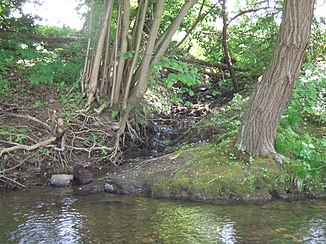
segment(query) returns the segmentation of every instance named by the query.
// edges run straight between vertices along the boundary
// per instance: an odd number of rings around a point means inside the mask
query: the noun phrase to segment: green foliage
[[[27,1],[25,0],[0,0],[0,32],[11,30],[9,31],[14,31],[22,33],[23,32],[27,32],[32,30],[34,26],[34,21],[37,17],[35,16],[27,15],[23,13],[22,8],[23,4]],[[13,13],[19,13],[19,17],[14,17]],[[36,5],[39,2],[36,0],[33,1]]]
[[[306,58],[307,62],[315,63],[317,60],[326,56],[326,19],[321,17],[319,20],[315,19],[314,20],[312,27],[311,38],[307,51]]]
[[[305,65],[305,69],[298,80],[287,109],[284,114],[276,139],[276,148],[278,152],[291,158],[296,162],[294,166],[298,178],[305,182],[306,187],[315,187],[320,186],[320,182],[323,176],[326,172],[325,148],[326,142],[325,138],[320,136],[326,118],[325,103],[324,98],[326,82],[325,67],[321,67],[310,65]],[[313,128],[311,122],[315,123]]]
[[[283,120],[283,125],[288,124],[292,126],[299,125],[302,120],[313,120],[322,124],[326,123],[326,106],[325,102],[326,84],[326,72],[325,74],[326,67],[325,63],[320,63],[321,67],[315,65],[307,64],[304,65],[304,70],[297,81],[296,86],[294,90]]]
[[[228,44],[231,57],[236,61],[232,63],[237,67],[256,75],[261,74],[263,70],[269,62],[277,35],[278,31],[278,16],[281,10],[279,3],[275,3],[274,8],[262,11],[256,11],[238,16],[228,27]],[[221,19],[218,7],[210,13],[192,35],[195,40],[194,43],[200,47],[203,51],[202,55],[205,56],[206,60],[214,62],[223,60],[223,52],[221,40],[222,36],[222,19]],[[229,20],[238,13],[252,9],[256,9],[260,7],[265,7],[265,2],[256,3],[258,1],[240,1],[243,4],[237,3],[232,13],[228,12]]]
[[[49,37],[56,37],[69,36],[73,37],[77,35],[75,34],[78,34],[76,30],[71,28],[67,26],[60,27],[56,26],[37,26],[36,31],[35,31],[37,35]]]
[[[61,116],[64,118],[70,119],[71,117],[76,115],[76,111],[81,110],[83,106],[82,106],[81,102],[83,97],[83,94],[80,92],[72,92],[68,95],[70,96],[62,95],[60,96],[59,100],[63,107],[61,112]],[[70,90],[70,86],[65,86],[65,85],[61,88],[67,91]]]
[[[10,85],[9,81],[5,79],[0,75],[0,97],[10,92]],[[1,98],[0,100],[1,102]]]
[[[193,87],[194,85],[199,84],[199,82],[197,78],[197,69],[188,65],[185,63],[177,60],[173,58],[170,58],[162,57],[162,67],[171,69],[172,70],[177,72],[175,73],[170,72],[165,82],[165,83],[168,87],[172,87],[175,83],[180,82],[180,83],[189,87]]]
[[[6,72],[14,67],[20,76],[28,77],[28,79],[32,84],[47,83],[55,82],[59,83],[63,81],[70,83],[70,84],[78,80],[80,70],[83,63],[83,58],[76,53],[80,53],[81,46],[79,43],[65,47],[63,44],[62,47],[54,48],[50,46],[46,47],[48,45],[43,42],[28,40],[24,42],[15,38],[8,37],[8,39],[0,40],[0,49],[4,51],[0,53],[0,74],[6,75]]]
[[[248,69],[250,66],[250,74],[261,74],[269,62],[270,61],[274,45],[277,36],[278,30],[278,26],[274,19],[274,15],[268,15],[266,16],[262,16],[254,19],[247,16],[244,16],[242,21],[236,26],[232,26],[230,29],[230,36],[232,36],[229,46],[232,52],[231,55],[237,60],[236,66],[243,69]]]
[[[177,60],[173,58],[162,57],[160,66],[164,69],[169,70],[167,77],[164,81],[165,85],[173,90],[172,101],[174,103],[184,103],[189,106],[194,105],[189,101],[185,101],[178,95],[185,94],[188,96],[193,97],[195,94],[194,90],[193,90],[195,86],[202,82],[198,79],[198,70],[195,68],[183,62]]]
[[[23,128],[9,128],[5,129],[0,129],[0,137],[5,139],[6,141],[11,142],[22,144],[26,138],[28,138],[29,137],[24,134],[21,133],[27,133],[27,130]]]

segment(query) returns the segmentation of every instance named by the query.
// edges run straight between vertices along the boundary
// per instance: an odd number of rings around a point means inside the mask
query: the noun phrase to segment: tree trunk
[[[90,81],[88,85],[89,85],[87,89],[88,91],[88,96],[87,100],[86,107],[90,105],[93,100],[98,84],[98,79],[101,62],[101,57],[103,52],[103,48],[105,39],[106,32],[107,30],[110,13],[112,10],[112,4],[108,4],[108,8],[105,13],[105,17],[104,18],[100,35],[98,42],[94,60]]]
[[[279,163],[283,163],[281,157],[276,153],[274,145],[276,133],[278,126],[285,108],[290,98],[295,82],[298,77],[305,52],[309,39],[314,6],[314,0],[284,0],[284,9],[277,43],[274,49],[272,60],[259,81],[250,99],[241,125],[238,132],[236,147],[240,150],[246,151],[249,155],[258,156],[271,156],[276,159]]]
[[[124,77],[124,70],[126,57],[125,59],[124,55],[126,54],[127,50],[128,42],[127,40],[128,36],[128,32],[130,23],[129,18],[130,20],[130,2],[129,0],[125,0],[123,1],[122,2],[123,6],[122,27],[120,53],[119,62],[118,60],[117,78],[115,82],[115,88],[113,92],[113,98],[111,101],[111,106],[115,106],[119,101],[120,91],[122,83],[122,81]]]
[[[229,51],[228,42],[228,36],[227,32],[228,24],[228,19],[226,11],[226,0],[223,0],[222,3],[222,15],[223,21],[222,40],[222,45],[224,57],[226,63],[229,71],[233,86],[234,93],[240,92],[239,91],[239,87],[235,76],[235,72],[231,59]]]

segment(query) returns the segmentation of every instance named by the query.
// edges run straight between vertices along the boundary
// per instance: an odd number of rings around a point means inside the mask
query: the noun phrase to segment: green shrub
[[[277,152],[287,156],[294,161],[294,168],[299,181],[302,180],[307,187],[319,187],[326,173],[326,157],[325,153],[326,139],[319,133],[324,129],[326,115],[324,98],[325,94],[326,80],[326,75],[322,67],[311,65],[304,65],[304,70],[296,83],[291,99],[285,112],[276,138],[276,148]]]

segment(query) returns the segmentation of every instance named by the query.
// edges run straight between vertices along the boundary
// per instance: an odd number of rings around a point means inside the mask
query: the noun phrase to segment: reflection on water
[[[37,201],[30,211],[26,212],[25,206],[16,205],[14,209],[13,220],[18,223],[17,230],[12,231],[8,236],[10,240],[18,240],[22,243],[26,243],[34,240],[42,243],[49,243],[46,241],[50,240],[57,243],[71,243],[80,241],[79,231],[82,227],[81,215],[71,206],[77,199],[65,197],[58,204],[41,201]]]
[[[70,189],[35,189],[22,192],[0,192],[0,243],[298,243],[326,243],[326,201],[310,201],[284,202],[278,201],[256,204],[235,203],[231,204],[209,204],[134,197],[122,195],[101,194],[84,196],[76,194]]]

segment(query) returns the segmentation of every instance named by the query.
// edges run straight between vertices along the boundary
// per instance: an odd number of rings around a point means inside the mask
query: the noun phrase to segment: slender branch
[[[227,28],[228,26],[227,21],[228,19],[226,11],[226,1],[228,0],[222,0],[222,4],[221,2],[222,8],[223,27],[222,34],[222,44],[224,56],[225,61],[227,65],[233,85],[234,89],[234,92],[238,92],[239,91],[239,87],[237,81],[235,77],[235,71],[232,64],[231,58],[229,53],[229,49],[227,39]]]
[[[108,92],[108,85],[110,76],[108,73],[108,72],[110,65],[107,64],[109,64],[111,60],[109,60],[110,52],[109,53],[110,48],[110,44],[111,28],[111,24],[109,24],[107,28],[107,34],[106,39],[104,60],[102,72],[102,78],[100,88],[100,95],[102,96]],[[112,15],[112,11],[110,11],[110,14],[108,23],[111,23]],[[108,3],[111,4],[112,4],[112,2]],[[112,9],[111,7],[110,9]]]
[[[186,31],[186,35],[183,38],[173,49],[170,53],[172,54],[173,53],[181,46],[193,31],[196,27],[211,11],[215,9],[218,3],[214,4],[209,10],[202,14],[203,7],[205,2],[205,0],[204,0],[202,4],[198,15],[197,18],[189,30]]]
[[[113,49],[111,57],[111,61],[113,61],[112,79],[112,83],[110,101],[110,106],[111,108],[115,105],[113,101],[114,101],[115,97],[116,86],[117,76],[117,71],[118,69],[116,60],[118,59],[118,52],[119,38],[121,30],[122,20],[122,16],[121,18],[122,12],[121,1],[119,1],[118,13],[117,20],[117,24],[114,41],[112,50]]]
[[[172,39],[173,36],[182,22],[184,18],[187,13],[193,6],[198,0],[189,0],[184,4],[182,9],[181,10],[178,15],[170,25],[165,33],[155,44],[155,48],[156,52],[151,64],[153,65],[157,63],[158,62],[160,57],[163,55]]]
[[[90,56],[90,52],[92,28],[92,23],[93,13],[94,5],[92,0],[91,3],[90,13],[89,22],[89,32],[88,41],[85,58],[83,74],[83,78],[81,80],[81,90],[83,94],[85,92],[85,88],[88,82],[88,80],[86,79],[88,71],[88,65]]]
[[[242,11],[237,14],[230,19],[227,23],[227,25],[230,25],[230,23],[239,17],[245,14],[253,12],[257,12],[257,11],[269,9],[271,7],[262,7],[260,8],[254,9],[250,9]]]
[[[119,100],[120,92],[122,84],[122,82],[124,74],[125,60],[126,60],[124,56],[127,51],[128,45],[128,32],[130,21],[129,22],[130,16],[130,4],[129,0],[123,0],[122,23],[121,21],[122,26],[121,26],[120,47],[120,52],[117,71],[117,75],[115,83],[115,89],[111,92],[113,92],[113,95],[112,106],[117,104]]]
[[[87,107],[92,103],[96,90],[98,83],[98,79],[101,62],[101,58],[107,29],[110,13],[112,10],[112,4],[109,4],[107,9],[106,10],[104,19],[102,25],[95,55],[94,60],[93,66],[91,74],[91,77],[88,89],[88,95],[87,102],[85,107]],[[113,0],[109,1],[112,2]]]
[[[229,67],[225,64],[217,62],[211,62],[195,58],[194,56],[188,55],[190,57],[179,57],[179,60],[189,63],[202,65],[204,66],[218,68],[223,70],[227,70],[228,68]]]

